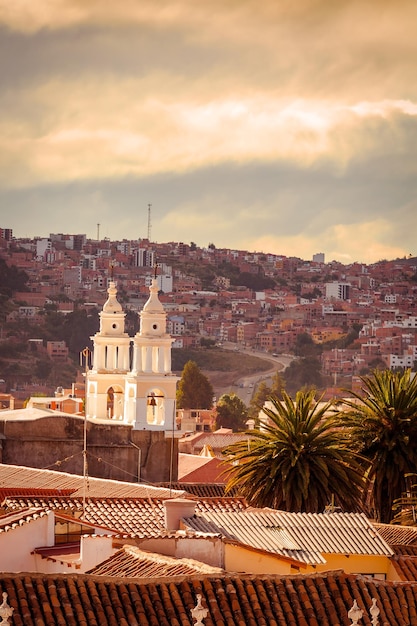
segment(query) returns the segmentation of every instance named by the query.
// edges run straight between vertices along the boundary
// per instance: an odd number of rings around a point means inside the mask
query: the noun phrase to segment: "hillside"
[[[213,386],[216,397],[218,397],[229,390],[232,385],[236,384],[241,377],[253,375],[253,374],[266,372],[271,370],[271,364],[267,361],[252,355],[245,354],[219,348],[202,348],[198,349],[185,349],[172,351],[172,369],[176,374],[180,376],[185,363],[190,360],[194,361],[209,379]]]

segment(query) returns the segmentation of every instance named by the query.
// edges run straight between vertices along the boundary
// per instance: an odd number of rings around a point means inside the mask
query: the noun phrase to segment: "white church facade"
[[[154,278],[149,288],[150,296],[139,315],[140,325],[138,333],[132,338],[125,332],[125,314],[117,298],[117,289],[115,283],[111,281],[108,290],[108,298],[100,314],[100,329],[92,338],[93,344],[93,355],[91,369],[86,370],[86,418],[90,421],[105,422],[110,420],[130,425],[135,430],[164,431],[172,434],[176,429],[175,416],[176,384],[179,378],[171,372],[171,351],[173,339],[167,332],[166,314],[158,296],[158,281]]]

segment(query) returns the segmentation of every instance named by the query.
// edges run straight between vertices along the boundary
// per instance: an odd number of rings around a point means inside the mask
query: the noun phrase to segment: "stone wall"
[[[165,436],[165,432],[135,431],[129,426],[115,422],[99,423],[86,422],[88,476],[133,482],[137,482],[138,478],[151,483],[176,481],[178,472],[178,441]],[[83,475],[84,418],[77,416],[61,415],[57,414],[33,420],[14,420],[0,422],[0,463],[56,470]]]

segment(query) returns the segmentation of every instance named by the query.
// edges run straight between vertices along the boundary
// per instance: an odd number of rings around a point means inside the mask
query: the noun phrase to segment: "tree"
[[[274,397],[280,399],[285,385],[280,373],[276,371],[271,380],[271,386],[269,386],[263,381],[260,382],[250,402],[248,414],[252,419],[257,419],[260,411],[266,402],[270,397]]]
[[[38,359],[36,362],[34,373],[36,377],[41,380],[47,380],[52,370],[53,362],[49,359]]]
[[[360,505],[365,480],[362,461],[358,453],[350,448],[349,429],[343,427],[337,413],[332,410],[332,404],[316,402],[314,391],[299,391],[294,400],[283,390],[283,400],[271,399],[273,408],[264,410],[267,419],[261,421],[259,431],[250,431],[252,436],[249,442],[245,440],[230,445],[224,451],[231,469],[227,489],[235,487],[255,506],[278,508],[295,512],[322,512],[331,501],[346,510],[356,510]]]
[[[21,291],[28,291],[27,283],[29,279],[28,274],[23,270],[18,269],[15,265],[9,267],[4,259],[0,259],[0,294],[6,295],[7,297],[11,297],[14,292]]]
[[[249,417],[253,419],[257,420],[260,411],[264,405],[271,395],[271,388],[262,380],[257,387],[256,391],[251,399],[248,412]]]
[[[411,378],[410,369],[403,372],[393,372],[389,370],[374,370],[371,375],[361,378],[363,384],[362,393],[353,393],[355,400],[345,401],[351,410],[348,416],[348,424],[353,427],[353,437],[358,443],[360,453],[371,462],[368,477],[373,504],[377,519],[384,523],[390,522],[393,516],[393,502],[408,490],[416,479],[410,475],[417,473],[417,377]]]
[[[296,356],[301,357],[313,357],[320,353],[322,349],[320,345],[315,344],[311,336],[307,332],[303,332],[298,335],[296,339],[296,344],[294,350]]]
[[[210,409],[212,406],[214,393],[213,388],[209,380],[201,371],[194,361],[188,361],[184,367],[181,378],[178,384],[177,393],[177,404],[178,408],[191,409]]]
[[[217,427],[229,428],[235,431],[244,430],[248,416],[248,410],[244,402],[235,394],[231,393],[232,394],[224,394],[220,397],[216,407],[217,415]]]
[[[286,387],[291,393],[294,393],[303,387],[312,388],[312,387],[319,388],[323,386],[323,379],[320,371],[321,365],[320,361],[314,357],[306,357],[293,360],[285,370],[284,375]]]

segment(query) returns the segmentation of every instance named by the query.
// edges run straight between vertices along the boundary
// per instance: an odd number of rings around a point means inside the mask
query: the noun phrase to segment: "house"
[[[180,453],[199,455],[206,446],[211,449],[215,457],[220,459],[224,459],[222,452],[224,448],[238,441],[249,439],[251,437],[244,433],[238,433],[234,432],[230,429],[224,428],[220,428],[213,432],[199,432],[193,435],[187,435],[181,438],[178,443],[178,448]]]
[[[80,521],[71,516],[62,514],[41,508],[30,508],[0,516],[0,542],[1,564],[2,571],[41,571],[45,573],[58,573],[74,571],[85,571],[96,564],[97,560],[102,561],[112,555],[114,551],[111,539],[111,532],[107,529],[99,529],[95,525],[84,521]]]
[[[180,453],[178,463],[178,477],[179,481],[187,483],[220,484],[226,485],[227,477],[226,469],[223,464],[222,460],[215,457],[211,454],[207,455],[202,454],[198,455],[184,454]]]
[[[283,575],[342,569],[347,572],[385,579],[402,579],[390,566],[394,552],[364,515],[336,513],[322,514],[297,514],[271,510],[248,508],[246,501],[238,497],[199,497],[187,495],[185,491],[122,483],[118,493],[116,481],[92,479],[92,485],[86,485],[82,478],[63,475],[59,483],[59,473],[25,468],[26,488],[16,479],[16,487],[3,487],[0,493],[5,532],[10,547],[19,533],[23,535],[22,527],[31,526],[31,542],[27,549],[31,556],[25,569],[29,571],[84,571],[97,565],[127,544],[174,557],[188,557],[231,572],[276,573]],[[48,489],[44,481],[41,488],[34,486],[42,474],[50,475]],[[11,572],[19,569],[10,558],[18,553],[13,551],[8,561]],[[41,558],[54,562],[53,568],[40,563]],[[20,541],[19,551],[24,552],[25,542]],[[0,464],[0,484],[5,473]],[[0,532],[0,552],[4,540]],[[13,475],[7,482],[13,485]],[[37,555],[35,568],[33,554]]]
[[[202,532],[220,533],[227,540],[225,546],[225,562],[224,566],[227,571],[243,571],[248,572],[290,574],[297,571],[314,572],[342,569],[348,573],[367,575],[374,578],[385,579],[394,574],[390,568],[390,558],[394,553],[365,515],[349,513],[326,513],[322,514],[302,513],[293,513],[268,509],[258,509],[248,508],[239,512],[221,512],[214,509],[182,518],[182,527]]]

